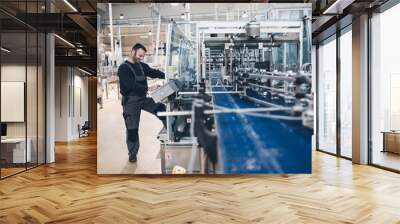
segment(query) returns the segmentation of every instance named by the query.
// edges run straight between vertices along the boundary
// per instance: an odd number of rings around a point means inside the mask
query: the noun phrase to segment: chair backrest
[[[90,127],[90,125],[89,121],[85,121],[84,126],[83,124],[82,129],[89,129]]]

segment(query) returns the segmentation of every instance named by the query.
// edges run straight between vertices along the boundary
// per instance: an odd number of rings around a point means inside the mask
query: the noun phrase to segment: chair
[[[81,128],[79,124],[78,126],[79,138],[83,137],[87,137],[89,134],[90,125],[89,121],[85,121],[85,122],[82,126]]]

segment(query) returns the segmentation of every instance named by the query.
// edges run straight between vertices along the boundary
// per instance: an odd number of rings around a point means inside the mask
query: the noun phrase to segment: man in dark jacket
[[[158,112],[165,111],[165,104],[157,103],[151,98],[147,97],[148,86],[147,83],[147,77],[165,79],[165,74],[159,70],[153,69],[143,62],[144,57],[147,49],[141,44],[138,43],[133,46],[130,57],[118,67],[118,72],[120,87],[120,92],[122,95],[122,99],[121,103],[123,108],[123,115],[127,131],[126,132],[126,141],[128,149],[129,159],[130,162],[137,162],[137,155],[140,145],[138,132],[141,109],[156,115]],[[157,117],[163,122],[164,126],[166,122],[165,117]]]

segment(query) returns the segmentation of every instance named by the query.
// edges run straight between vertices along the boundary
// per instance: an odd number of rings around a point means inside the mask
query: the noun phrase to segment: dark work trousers
[[[123,115],[127,131],[126,132],[126,142],[127,144],[129,157],[132,158],[132,157],[136,158],[139,148],[140,144],[139,143],[139,137],[138,133],[139,125],[141,110],[144,110],[151,113],[155,115],[162,121],[165,127],[166,121],[166,117],[158,117],[156,112],[164,112],[166,108],[164,104],[160,103],[156,103],[152,98],[145,97],[129,96],[123,96],[121,102],[123,109]]]

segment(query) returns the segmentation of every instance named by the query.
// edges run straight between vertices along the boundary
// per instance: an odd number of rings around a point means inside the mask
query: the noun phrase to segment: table
[[[384,131],[380,133],[383,133],[383,148],[382,152],[389,152],[393,153],[400,154],[400,131]]]
[[[11,163],[18,164],[20,163],[31,162],[31,148],[32,142],[30,138],[24,139],[26,138],[8,138],[4,139],[1,139],[1,156],[5,161],[5,163]],[[25,146],[26,142],[28,143],[25,152]]]

